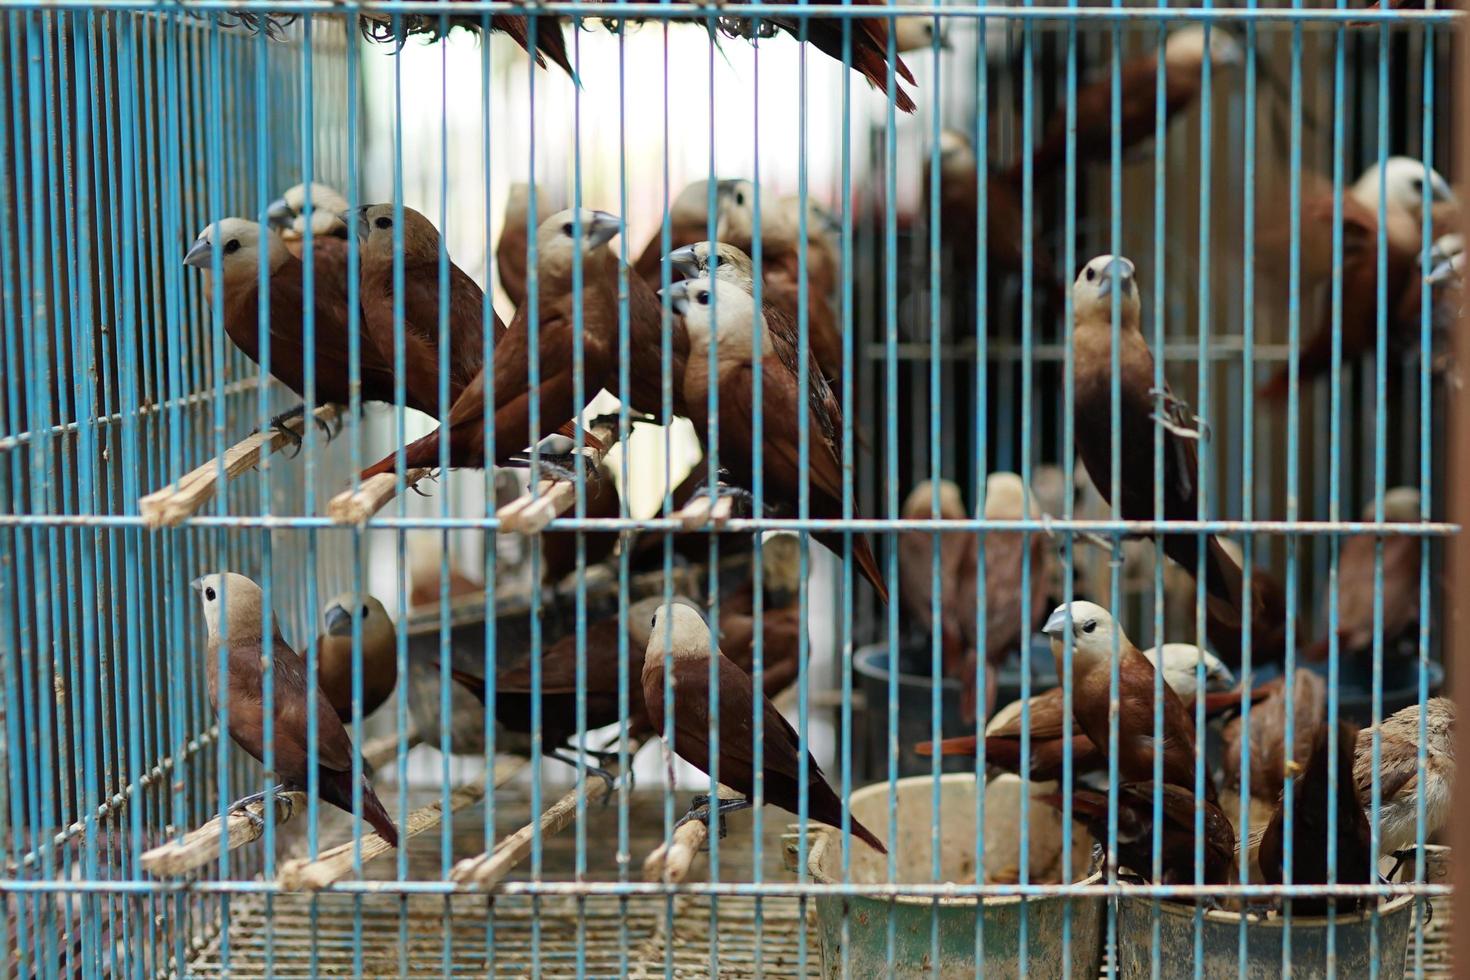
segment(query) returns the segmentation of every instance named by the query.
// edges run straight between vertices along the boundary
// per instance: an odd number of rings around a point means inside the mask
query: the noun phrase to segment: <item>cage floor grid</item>
[[[561,897],[407,896],[297,893],[272,896],[242,895],[231,898],[228,936],[216,926],[197,940],[185,974],[190,977],[474,976],[613,977],[744,977],[803,978],[821,975],[821,957],[812,902],[804,921],[798,899],[771,897],[759,901],[759,934],[755,898],[721,897],[713,918],[708,897]],[[635,880],[643,857],[662,839],[663,801],[658,791],[634,792],[629,812],[631,875]],[[617,839],[617,809],[594,807],[588,816],[587,880],[617,880],[616,848],[602,842]],[[1451,978],[1450,947],[1453,926],[1449,900],[1437,899],[1424,933],[1423,976]],[[407,875],[413,880],[442,880],[443,857],[441,833],[432,830],[409,841]],[[749,818],[731,822],[729,835],[721,843],[722,878],[748,880],[752,856]],[[576,857],[575,834],[570,830],[544,840],[542,876],[556,881],[573,878]],[[455,860],[480,850],[483,810],[470,808],[453,816],[452,855]],[[781,863],[782,814],[767,812],[762,864],[766,880],[788,880]],[[496,801],[496,825],[502,836],[530,819],[529,805],[521,795],[502,793]],[[366,866],[365,878],[392,878],[398,871],[395,860],[386,857]],[[283,835],[282,855],[300,851],[299,835]],[[690,875],[699,881],[708,874],[708,861],[700,860]],[[323,840],[339,827],[333,818],[323,820]],[[510,880],[528,880],[530,864],[522,864]],[[1414,939],[1410,932],[1409,967],[1414,968]]]

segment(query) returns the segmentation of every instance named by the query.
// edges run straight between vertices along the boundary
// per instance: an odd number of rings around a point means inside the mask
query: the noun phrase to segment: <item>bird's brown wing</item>
[[[306,684],[306,666],[295,652],[281,640],[275,640],[272,652],[273,735],[276,771],[285,779],[304,775],[307,756],[307,712],[314,709],[317,713],[319,765],[331,770],[344,771],[351,768],[353,752],[351,742],[334,709],[319,688],[308,699]],[[246,751],[263,761],[265,741],[263,725],[264,686],[258,644],[231,647],[229,658],[229,722],[231,735]]]
[[[1064,716],[1062,692],[1059,687],[1032,698],[1030,716],[1032,740],[1044,740],[1057,739],[1080,732],[1075,723]],[[1000,723],[987,728],[986,737],[1011,738],[1020,739],[1023,730],[1021,713],[1017,710],[1012,716]]]

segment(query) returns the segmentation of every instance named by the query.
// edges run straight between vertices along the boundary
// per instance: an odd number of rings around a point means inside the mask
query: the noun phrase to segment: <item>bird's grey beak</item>
[[[668,289],[660,291],[660,295],[667,295],[670,301],[670,305],[674,312],[681,316],[685,315],[689,309],[688,288],[687,280],[672,284]]]
[[[327,634],[335,636],[346,636],[351,634],[352,624],[351,614],[342,608],[341,604],[334,604],[325,611],[324,618]]]
[[[339,217],[347,227],[355,233],[360,242],[365,241],[369,235],[370,229],[366,214],[369,206],[362,206],[357,208],[342,212]]]
[[[1114,257],[1100,271],[1100,280],[1098,294],[1101,298],[1109,295],[1115,286],[1121,295],[1126,295],[1130,290],[1130,285],[1134,270],[1130,262],[1125,259]]]
[[[676,249],[668,255],[669,263],[687,278],[694,278],[701,274],[703,270],[693,245],[689,245]]]
[[[203,577],[198,577],[190,582],[191,589],[197,593],[202,593],[204,586]]]
[[[269,204],[266,211],[268,226],[279,231],[284,231],[292,228],[296,215],[293,209],[289,206],[284,198],[278,198]]]
[[[211,266],[212,244],[207,238],[201,237],[194,242],[186,253],[183,261],[184,265],[200,269],[207,269]]]
[[[1432,256],[1433,264],[1429,272],[1425,277],[1425,281],[1432,286],[1444,285],[1453,281],[1458,277],[1458,271],[1455,264],[1455,256],[1446,257],[1442,255]]]
[[[1237,680],[1232,670],[1227,666],[1220,664],[1212,673],[1208,687],[1213,690],[1220,691],[1228,691],[1234,689],[1237,684]]]
[[[584,235],[591,249],[604,245],[619,233],[621,226],[621,222],[618,216],[603,211],[594,211],[592,220],[584,230]]]
[[[1060,636],[1067,630],[1070,617],[1069,607],[1061,606],[1052,612],[1043,627],[1043,633],[1049,636]]]

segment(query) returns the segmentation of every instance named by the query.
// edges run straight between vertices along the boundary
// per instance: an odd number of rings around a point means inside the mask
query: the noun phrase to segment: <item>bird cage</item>
[[[15,976],[221,975],[1267,976],[1451,975],[1456,630],[1465,465],[1457,352],[1463,269],[1462,13],[1397,0],[1369,7],[550,2],[17,0],[0,9],[0,301],[4,314],[0,535],[0,949]]]

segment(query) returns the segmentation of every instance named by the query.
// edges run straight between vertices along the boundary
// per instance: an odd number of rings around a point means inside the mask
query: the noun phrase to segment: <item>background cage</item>
[[[1457,531],[1445,427],[1455,398],[1424,357],[1361,360],[1328,385],[1303,386],[1295,420],[1264,413],[1249,400],[1264,374],[1288,357],[1287,294],[1246,259],[1258,226],[1239,199],[1289,200],[1294,175],[1337,168],[1346,187],[1367,165],[1406,152],[1459,180],[1451,151],[1460,109],[1449,77],[1455,15],[1281,9],[924,8],[946,35],[907,55],[919,81],[912,118],[813,48],[775,37],[718,49],[668,10],[557,6],[582,85],[529,62],[499,34],[399,48],[360,42],[354,12],[392,18],[435,10],[281,3],[225,9],[138,2],[6,10],[1,54],[5,494],[2,942],[19,974],[817,972],[824,965],[807,855],[810,829],[782,840],[786,820],[773,810],[737,827],[703,873],[719,885],[641,884],[637,860],[663,840],[676,812],[671,794],[619,784],[609,810],[571,786],[578,770],[406,751],[417,722],[407,694],[352,730],[400,823],[438,801],[442,815],[393,858],[339,854],[335,871],[319,859],[351,833],[341,815],[313,804],[288,818],[270,811],[261,843],[219,848],[186,876],[152,873],[143,855],[207,824],[230,798],[263,785],[259,768],[219,732],[203,690],[201,618],[187,583],[203,571],[230,567],[262,581],[268,606],[300,649],[315,633],[323,603],[338,592],[379,594],[400,626],[399,675],[413,660],[485,631],[484,593],[415,608],[410,585],[427,567],[430,593],[451,588],[452,572],[488,581],[499,592],[495,634],[666,589],[706,594],[751,530],[802,526],[800,521],[733,522],[708,552],[715,561],[639,580],[627,562],[548,594],[531,586],[537,537],[490,533],[499,503],[524,489],[471,470],[444,475],[428,500],[401,494],[364,528],[334,521],[329,502],[424,419],[368,412],[328,446],[311,425],[299,460],[267,453],[176,527],[151,527],[140,499],[177,485],[291,402],[218,328],[211,296],[177,260],[199,229],[225,213],[260,218],[298,180],[333,184],[354,204],[390,199],[418,208],[445,232],[446,252],[487,288],[512,180],[535,180],[556,204],[608,206],[627,221],[620,246],[629,262],[686,179],[758,177],[765,199],[801,193],[839,216],[851,270],[837,299],[846,331],[852,391],[838,393],[861,436],[854,448],[853,512],[890,523],[922,477],[951,477],[973,511],[988,472],[1070,466],[1063,367],[1067,305],[1020,277],[989,275],[960,287],[955,268],[931,260],[941,242],[931,185],[942,129],[955,128],[976,141],[989,172],[1018,160],[1045,120],[1088,82],[1161,43],[1166,28],[1204,22],[1233,32],[1255,55],[1116,171],[1096,164],[1048,182],[1033,173],[1023,200],[1066,281],[1089,256],[1125,252],[1139,264],[1147,336],[1167,378],[1210,419],[1214,435],[1202,444],[1210,517],[1287,582],[1299,638],[1316,637],[1345,525],[1379,491],[1402,483],[1424,488],[1419,628],[1400,679],[1420,703],[1441,680],[1443,624],[1454,615],[1440,541]],[[863,745],[871,702],[850,665],[856,647],[917,651],[924,673],[936,662],[901,612],[869,601],[847,562],[802,546],[810,649],[791,711],[840,792],[899,772],[874,745]],[[1124,545],[1106,510],[1086,512],[1070,493],[1048,528],[1091,531],[1112,541],[1112,553],[1067,547],[1080,575],[1072,587],[1111,603],[1137,644],[1194,637],[1194,585],[1182,626],[1151,544]],[[662,516],[665,463],[675,480],[697,453],[689,432],[639,433],[613,449],[629,518],[579,518],[574,509],[545,529],[547,540],[609,528],[681,529]],[[1433,971],[1449,904],[1421,861],[1409,954],[1417,969]],[[472,854],[500,858],[491,898],[451,875]],[[1361,683],[1363,718],[1387,714],[1387,674]],[[299,14],[275,33],[251,33],[251,14]],[[647,19],[621,36],[590,19],[623,13]],[[658,787],[663,761],[648,749],[635,773]],[[885,525],[884,574],[895,581],[894,532]],[[1104,932],[1115,957],[1119,913],[1110,907]],[[558,800],[568,804],[550,824],[537,816]]]

